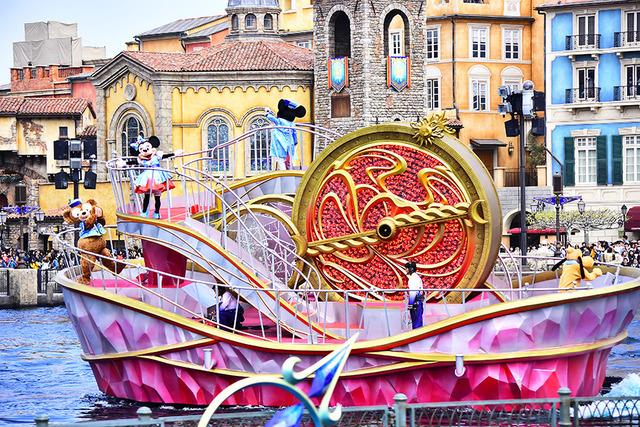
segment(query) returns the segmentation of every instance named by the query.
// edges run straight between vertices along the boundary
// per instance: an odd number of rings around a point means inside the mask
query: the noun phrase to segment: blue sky
[[[13,64],[13,42],[24,41],[24,23],[47,21],[58,21],[68,23],[77,23],[78,35],[86,46],[106,46],[107,57],[112,57],[124,49],[126,41],[132,41],[135,35],[179,19],[223,14],[228,0],[109,0],[101,2],[57,2],[49,0],[31,0],[27,2],[3,1],[0,10],[4,22],[0,26],[0,85],[10,83],[10,68]]]

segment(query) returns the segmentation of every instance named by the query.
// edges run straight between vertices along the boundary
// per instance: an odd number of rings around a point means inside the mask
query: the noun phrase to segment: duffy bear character
[[[160,145],[160,141],[156,136],[152,136],[147,140],[140,138],[138,143],[131,144],[138,152],[137,160],[129,162],[129,164],[137,164],[145,168],[134,180],[134,193],[144,194],[143,207],[140,215],[144,217],[148,217],[148,208],[151,194],[153,194],[155,199],[155,210],[152,218],[160,219],[161,193],[176,187],[171,180],[171,174],[160,169],[160,160],[177,155],[181,154],[183,150],[178,150],[174,153],[169,153],[165,154],[158,150]]]
[[[564,292],[580,286],[581,280],[591,281],[602,275],[602,272],[600,268],[595,268],[590,272],[584,269],[593,267],[594,261],[592,257],[588,256],[583,256],[580,250],[572,248],[567,248],[567,254],[559,284],[560,292]]]
[[[106,247],[106,241],[103,236],[106,232],[104,226],[106,222],[104,218],[102,210],[94,199],[89,199],[84,203],[79,199],[74,199],[69,204],[69,208],[63,212],[63,217],[66,222],[81,227],[78,243],[78,248],[84,251],[102,256],[101,261],[106,268],[113,272],[119,272],[124,268],[124,264],[118,264],[117,270],[113,259],[110,252]],[[81,261],[81,265],[82,277],[77,281],[84,284],[90,284],[92,265],[89,260],[94,264],[98,258],[94,255],[89,255],[83,254]]]
[[[265,111],[267,118],[277,126],[282,128],[274,129],[272,133],[272,140],[270,152],[273,159],[272,168],[273,170],[277,164],[279,170],[290,169],[290,159],[297,159],[295,148],[297,144],[297,133],[293,122],[297,116],[299,118],[306,116],[306,110],[304,106],[285,99],[281,99],[278,104],[278,112],[275,116],[270,108],[266,106]]]

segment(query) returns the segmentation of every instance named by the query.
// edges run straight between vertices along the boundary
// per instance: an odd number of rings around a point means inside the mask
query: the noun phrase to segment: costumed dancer
[[[89,284],[91,280],[92,263],[98,263],[96,254],[102,257],[100,261],[104,267],[115,273],[121,272],[125,265],[120,263],[115,263],[110,252],[107,248],[107,244],[103,235],[107,233],[104,226],[106,223],[102,210],[94,199],[90,199],[83,203],[81,199],[74,199],[69,203],[68,208],[63,212],[63,217],[67,223],[80,227],[80,233],[77,245],[79,249],[87,252],[87,255],[81,257],[81,266],[82,276],[79,280],[80,283]]]
[[[408,287],[410,290],[408,304],[410,308],[410,314],[412,322],[412,329],[423,327],[423,306],[424,296],[422,291],[423,289],[423,283],[421,278],[417,273],[417,267],[415,262],[408,262],[404,265],[407,268],[409,277],[408,282]]]
[[[160,169],[160,160],[181,154],[184,150],[178,150],[174,153],[163,153],[157,149],[161,145],[159,140],[156,136],[152,136],[147,140],[142,140],[140,144],[135,143],[131,146],[138,145],[134,147],[138,152],[137,161],[128,162],[131,164],[138,164],[145,168],[134,180],[134,193],[144,194],[143,207],[140,215],[144,217],[148,217],[148,208],[151,194],[153,194],[155,201],[155,208],[153,218],[160,219],[161,193],[176,187],[171,180],[171,174]]]
[[[293,123],[296,117],[300,118],[306,116],[306,111],[305,107],[289,100],[281,99],[278,104],[278,111],[276,116],[269,107],[264,108],[267,118],[277,126],[288,127],[274,129],[272,133],[272,140],[270,150],[271,155],[273,159],[272,165],[272,169],[275,170],[276,164],[279,170],[290,169],[290,163],[291,159],[298,159],[295,148],[298,142],[296,129]]]

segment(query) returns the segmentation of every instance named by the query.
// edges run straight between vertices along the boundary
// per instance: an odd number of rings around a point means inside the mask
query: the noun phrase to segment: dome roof
[[[279,8],[279,0],[228,0],[228,4],[227,8],[244,7],[272,7]]]

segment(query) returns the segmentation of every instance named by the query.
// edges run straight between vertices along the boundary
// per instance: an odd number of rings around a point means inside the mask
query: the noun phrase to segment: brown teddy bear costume
[[[101,261],[103,266],[113,272],[119,273],[124,267],[120,262],[116,265],[112,258],[110,251],[106,248],[106,241],[103,236],[106,232],[104,226],[106,222],[104,218],[102,210],[94,199],[89,199],[84,203],[79,199],[74,199],[69,204],[69,208],[62,214],[67,223],[73,224],[81,227],[80,237],[78,241],[78,248],[84,251],[102,256]],[[90,284],[92,265],[97,262],[97,257],[92,255],[86,255],[81,257],[81,265],[82,277],[77,281],[84,284]]]

